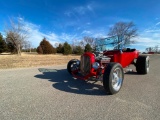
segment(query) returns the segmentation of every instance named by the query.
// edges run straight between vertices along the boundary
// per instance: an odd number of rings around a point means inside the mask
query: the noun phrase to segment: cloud
[[[64,14],[65,15],[69,17],[71,17],[72,14],[74,14],[70,11],[65,11]]]
[[[145,49],[145,48],[150,47],[156,47],[154,46],[159,45],[160,47],[160,29],[158,25],[160,24],[160,22],[159,22],[155,24],[149,28],[143,30],[140,34],[138,38],[136,38],[136,42],[137,41],[135,45]]]
[[[77,7],[74,8],[75,13],[76,11],[77,13],[82,15],[86,13],[87,9],[85,7],[81,6]]]
[[[113,23],[117,22],[122,21],[124,22],[128,22],[133,21],[131,19],[119,17],[115,16],[110,16],[112,17],[108,17],[104,18],[110,21],[112,21],[112,23],[115,22]]]
[[[87,25],[91,25],[91,23],[89,22],[86,23]]]
[[[84,30],[84,32],[83,30],[81,34],[86,35],[91,35],[92,33],[92,32],[88,30]]]
[[[106,28],[102,27],[98,27],[95,29],[90,29],[92,28],[86,29],[84,29],[81,33],[81,35],[86,36],[92,37],[95,38],[103,38],[107,37],[107,35]]]
[[[19,19],[20,19],[24,26],[24,27],[28,32],[27,31],[28,36],[27,40],[31,42],[33,48],[34,47],[38,47],[40,42],[41,42],[44,37],[54,46],[56,42],[57,43],[63,43],[67,41],[67,42],[71,44],[74,40],[82,40],[84,36],[95,37],[101,37],[105,35],[103,33],[102,30],[97,29],[95,30],[90,30],[84,29],[87,27],[80,28],[82,27],[77,27],[77,28],[74,33],[67,33],[63,32],[61,33],[51,32],[47,32],[41,31],[42,27],[41,25],[38,25],[25,20],[26,19],[20,18],[16,18]],[[89,25],[92,23],[88,22],[85,24]],[[74,23],[70,22],[72,23],[69,24],[74,26]],[[80,33],[78,35],[77,33],[77,29]],[[81,31],[82,29],[82,33]]]
[[[107,29],[104,27],[98,27],[95,29],[90,28],[91,24],[90,22],[85,22],[85,27],[83,26],[77,26],[75,31],[72,33],[68,33],[64,32],[60,33],[52,32],[47,32],[41,31],[42,27],[41,25],[38,25],[25,20],[22,18],[19,19],[24,23],[25,26],[23,27],[28,30],[28,34],[29,38],[28,39],[32,44],[33,47],[38,47],[39,44],[44,37],[54,46],[55,43],[63,43],[66,41],[71,44],[74,40],[82,40],[84,36],[87,36],[97,38],[107,37]],[[156,26],[156,23],[152,28],[146,29],[142,32],[140,33],[139,37],[134,40],[138,41],[132,46],[134,46],[141,49],[143,48],[145,51],[145,48],[150,47],[154,47],[155,45],[159,45],[160,47],[160,30],[159,26]],[[70,25],[71,25],[75,24],[71,22]],[[86,27],[87,25],[90,27]]]
[[[143,38],[147,38],[152,41],[149,42],[152,44],[152,43],[159,44],[160,46],[160,27],[157,25],[160,25],[160,22],[157,23],[153,26],[149,28],[144,30],[141,34],[141,35]]]
[[[134,39],[136,42],[136,43],[131,45],[131,47],[137,48],[135,49],[142,51],[140,52],[144,52],[146,48],[151,47],[156,47],[154,46],[159,45],[160,47],[160,39],[156,39],[158,40],[154,39],[154,35],[144,36],[144,34],[140,34],[142,35],[138,35],[140,36]]]
[[[51,43],[53,44],[51,45],[53,45],[58,42],[60,42],[58,36],[54,33],[45,33],[41,32],[39,27],[35,25],[33,26],[29,26],[30,22],[29,24],[27,24],[28,22],[25,24],[28,25],[29,30],[28,33],[28,37],[29,35],[28,39],[32,44],[34,47],[37,47],[41,41],[44,37]]]
[[[94,13],[94,5],[91,3],[88,4],[83,6],[81,6],[75,7],[74,10],[75,11],[79,14],[82,15],[87,14],[85,13],[90,12]]]
[[[75,39],[77,38],[77,34],[71,35],[66,33],[62,33],[60,36],[61,39],[66,42],[71,42]]]
[[[62,43],[66,41],[70,43],[72,42],[72,40],[76,39],[77,35],[75,34],[73,35],[65,33],[58,34],[53,32],[42,32],[41,30],[41,26],[39,25],[34,24],[30,22],[26,21],[23,19],[21,19],[21,21],[24,25],[24,28],[28,30],[27,35],[28,33],[28,41],[30,41],[33,47],[38,47],[40,42],[41,42],[44,37],[54,46],[56,42],[57,43]]]
[[[88,6],[87,4],[87,9],[91,11],[93,11],[93,7],[90,3]]]
[[[160,40],[154,40],[153,38],[149,37],[140,37],[136,39],[135,39],[138,45],[139,44],[140,44],[144,46],[150,46],[150,47],[154,46],[158,44],[160,44]]]
[[[149,29],[151,30],[144,31],[141,35],[141,36],[153,39],[154,40],[160,40],[160,28],[159,30],[157,29]]]
[[[93,2],[86,5],[80,6],[76,6],[72,8],[70,9],[72,10],[68,10],[64,12],[65,15],[69,17],[71,17],[73,14],[73,16],[80,15],[85,15],[85,14],[90,12],[94,14],[94,9],[95,7],[93,3]]]
[[[47,38],[52,41],[57,41],[59,39],[58,35],[52,32],[53,33],[44,34],[46,38]]]
[[[157,44],[160,48],[160,29],[158,25],[160,24],[159,22],[155,24],[149,28],[143,30],[139,35],[139,37],[133,39],[137,42],[135,44],[131,45],[133,47],[141,51],[145,51],[146,48],[151,47],[155,47]]]
[[[160,29],[149,29],[144,31],[147,33],[153,33],[160,32]]]
[[[160,22],[158,22],[157,24],[156,22],[156,26],[160,25]]]
[[[106,34],[102,33],[98,32],[100,33],[95,33],[93,36],[93,37],[98,38],[104,38],[108,37]]]

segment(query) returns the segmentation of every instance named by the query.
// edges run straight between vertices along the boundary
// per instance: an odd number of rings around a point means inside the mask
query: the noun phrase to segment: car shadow
[[[77,79],[75,79],[71,76],[73,75],[70,75],[66,69],[57,70],[55,69],[50,69],[40,68],[38,69],[41,73],[42,71],[42,74],[35,75],[34,77],[50,81],[51,82],[53,82],[52,86],[56,89],[66,92],[78,94],[93,95],[99,95],[97,96],[107,95],[106,91],[104,89],[102,84],[98,84],[97,82],[92,81],[88,81]]]
[[[139,74],[135,71],[131,71],[124,73],[127,75],[139,75],[137,76],[142,75],[147,75],[145,74]]]
[[[129,72],[131,71],[127,72],[124,74],[129,75],[139,75],[137,72],[133,71]]]

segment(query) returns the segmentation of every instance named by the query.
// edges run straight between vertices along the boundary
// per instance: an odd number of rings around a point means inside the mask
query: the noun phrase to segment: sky
[[[86,36],[98,38],[99,37],[107,37],[108,32],[110,27],[111,27],[117,22],[128,22],[133,21],[138,31],[138,37],[135,37],[136,43],[128,47],[139,49],[137,50],[144,51],[148,47],[153,47],[156,45],[160,45],[160,0],[0,0],[0,31],[5,37],[5,31],[4,33],[5,26],[8,22],[10,18],[21,19],[25,25],[26,28],[28,28],[28,39],[31,43],[33,47],[38,47],[41,40],[45,37],[53,46],[57,43],[62,43],[67,42],[71,44],[75,41],[81,40]]]

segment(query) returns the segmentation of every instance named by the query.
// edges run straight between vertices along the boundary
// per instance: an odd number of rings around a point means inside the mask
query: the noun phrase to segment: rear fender
[[[134,59],[137,59],[139,55],[139,51],[136,50],[131,52],[122,52],[119,50],[111,50],[113,51],[108,51],[103,54],[111,58],[111,62],[116,62],[120,63],[123,68],[127,67],[128,66],[133,63]]]

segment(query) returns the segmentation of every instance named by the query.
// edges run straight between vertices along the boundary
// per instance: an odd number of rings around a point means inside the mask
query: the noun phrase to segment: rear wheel
[[[123,83],[124,77],[123,69],[121,65],[118,63],[117,63],[111,62],[113,63],[109,63],[105,70],[103,77],[103,85],[105,89],[108,93],[112,95],[113,94],[115,94],[120,91],[121,88]]]
[[[136,70],[138,74],[147,74],[149,71],[150,64],[149,63],[149,56],[140,56],[137,58],[136,65]]]
[[[79,60],[73,59],[69,61],[67,65],[67,70],[70,74],[74,71],[78,70],[79,66],[78,66],[77,62],[79,62]]]

